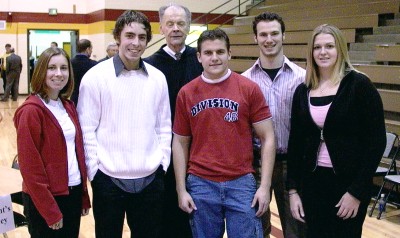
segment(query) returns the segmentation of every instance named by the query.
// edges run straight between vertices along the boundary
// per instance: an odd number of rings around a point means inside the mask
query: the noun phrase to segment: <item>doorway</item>
[[[28,81],[28,85],[30,85],[31,78],[32,76],[34,67],[37,60],[41,53],[46,49],[50,47],[52,42],[56,42],[59,48],[63,48],[71,58],[75,56],[76,52],[76,44],[78,37],[78,30],[54,30],[32,29],[28,29],[28,63],[25,65],[29,65]],[[30,87],[27,88],[30,94]]]

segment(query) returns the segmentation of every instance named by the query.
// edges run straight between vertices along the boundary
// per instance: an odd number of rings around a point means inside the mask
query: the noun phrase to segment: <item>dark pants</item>
[[[336,215],[339,210],[335,206],[346,192],[348,185],[347,181],[342,181],[336,176],[331,168],[317,167],[315,172],[307,174],[304,181],[304,187],[302,200],[305,212],[305,218],[307,225],[307,237],[312,238],[336,238],[340,237],[353,238],[361,238],[362,231],[362,227],[366,214],[368,205],[368,201],[361,201],[361,203],[356,217],[344,220]]]
[[[31,198],[28,194],[24,193],[23,192],[24,215],[26,216],[28,223],[28,228],[31,238],[79,238],[79,232],[80,226],[82,207],[82,186],[81,185],[70,188],[69,193],[71,194],[64,196],[55,196],[55,199],[63,215],[63,228],[56,230],[51,229],[39,213],[34,204]]]
[[[188,214],[180,209],[178,203],[178,198],[176,190],[176,184],[173,166],[169,166],[164,180],[165,184],[165,200],[163,210],[162,226],[162,230],[163,238],[191,238],[192,236],[189,221],[189,214]],[[171,165],[173,163],[171,160]]]
[[[12,99],[15,101],[17,100],[19,93],[19,85],[20,73],[16,72],[9,72],[11,73],[7,74],[7,82],[4,93],[4,98],[8,99],[10,94],[12,95]]]
[[[121,238],[122,235],[125,213],[127,217],[127,222],[131,232],[131,237],[140,238],[157,238],[162,237],[161,231],[162,212],[162,208],[164,200],[164,185],[163,178],[164,176],[162,171],[156,173],[154,180],[145,188],[140,193],[129,193],[124,191],[114,184],[109,176],[98,170],[92,182],[93,194],[93,210],[95,222],[95,228],[96,238]]]
[[[285,238],[300,238],[305,237],[306,228],[305,224],[298,221],[293,218],[291,214],[288,194],[285,188],[286,179],[287,173],[287,166],[286,155],[278,154],[276,156],[271,184],[271,196],[273,191],[275,196],[275,200],[277,204],[278,211],[283,233]],[[264,237],[269,237],[271,230],[271,212],[269,207],[267,211],[262,217],[262,222],[264,233]],[[260,171],[257,171],[258,175],[258,182],[260,182]]]
[[[6,85],[7,85],[6,76],[5,70],[1,70],[1,76],[3,80],[3,90],[5,93]]]

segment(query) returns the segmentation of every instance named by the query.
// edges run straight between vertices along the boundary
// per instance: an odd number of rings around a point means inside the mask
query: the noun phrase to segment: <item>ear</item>
[[[159,31],[160,29],[160,34],[163,35],[164,35],[162,28],[162,23],[160,21]]]
[[[228,55],[228,60],[231,60],[231,50],[229,50]]]
[[[197,58],[200,64],[201,63],[202,63],[201,59],[201,55],[198,51],[196,54],[197,54]]]
[[[257,35],[254,35],[254,40],[256,44],[258,44]]]
[[[282,39],[284,42],[285,38],[285,33],[283,33],[282,35]]]

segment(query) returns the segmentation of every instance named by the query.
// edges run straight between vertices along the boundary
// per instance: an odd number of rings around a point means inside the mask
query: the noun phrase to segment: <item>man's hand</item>
[[[190,214],[193,210],[197,210],[197,208],[192,198],[189,193],[186,190],[178,193],[178,197],[179,207],[184,211]]]
[[[269,206],[270,200],[270,194],[268,190],[262,187],[259,187],[254,196],[251,207],[255,207],[258,202],[258,209],[256,213],[257,218],[258,217],[261,217],[267,210]]]

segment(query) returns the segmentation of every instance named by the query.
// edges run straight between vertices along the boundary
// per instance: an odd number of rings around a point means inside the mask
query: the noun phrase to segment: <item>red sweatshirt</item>
[[[23,191],[30,195],[37,209],[48,225],[51,225],[59,221],[63,216],[53,196],[65,195],[69,195],[68,184],[68,167],[67,148],[65,138],[62,129],[57,120],[51,112],[43,103],[39,97],[35,95],[31,95],[27,99],[16,111],[14,117],[14,124],[17,130],[17,146],[20,169],[23,179]],[[82,208],[90,208],[90,202],[87,187],[87,178],[83,144],[82,132],[80,127],[76,110],[72,102],[68,100],[62,100],[63,105],[75,126],[76,132],[75,141],[77,158],[83,186]]]

